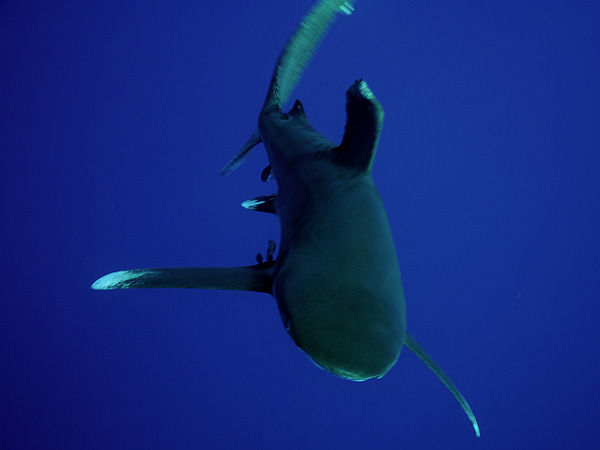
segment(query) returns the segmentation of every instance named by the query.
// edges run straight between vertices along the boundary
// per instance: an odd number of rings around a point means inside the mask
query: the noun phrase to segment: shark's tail
[[[275,103],[282,107],[289,99],[305,69],[311,60],[323,39],[339,13],[349,15],[354,11],[353,0],[321,0],[313,5],[296,27],[289,38],[278,58],[265,103],[270,106]]]
[[[313,5],[296,27],[289,38],[278,58],[266,98],[265,105],[271,105],[276,104],[280,107],[288,101],[300,78],[327,32],[335,20],[338,13],[349,15],[354,11],[354,0],[321,0]],[[243,163],[248,156],[252,148],[261,142],[260,133],[256,130],[242,148],[220,171],[220,175],[227,176]]]

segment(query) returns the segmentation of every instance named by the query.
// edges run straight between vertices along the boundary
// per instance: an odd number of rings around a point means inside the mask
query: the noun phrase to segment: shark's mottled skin
[[[394,243],[385,210],[372,178],[371,170],[383,123],[383,109],[365,82],[359,79],[347,91],[347,123],[342,143],[337,145],[316,131],[308,122],[302,105],[298,100],[286,115],[281,108],[281,93],[288,95],[319,40],[301,26],[309,22],[319,34],[326,28],[334,12],[343,8],[349,11],[352,2],[337,0],[321,0],[309,13],[287,43],[280,57],[264,104],[260,112],[254,142],[264,142],[270,165],[263,173],[263,180],[274,176],[278,185],[278,194],[258,197],[242,204],[248,209],[276,214],[281,223],[281,240],[278,258],[273,259],[273,245],[268,246],[267,261],[252,266],[228,268],[179,268],[126,270],[105,275],[91,286],[96,289],[161,288],[166,287],[257,291],[272,294],[276,299],[285,328],[298,346],[319,366],[338,376],[355,381],[383,377],[396,362],[404,345],[410,348],[443,382],[461,405],[479,437],[478,424],[466,400],[445,373],[406,330],[405,302]]]

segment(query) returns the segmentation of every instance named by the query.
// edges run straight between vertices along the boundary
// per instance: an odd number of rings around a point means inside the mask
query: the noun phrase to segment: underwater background
[[[108,272],[128,268],[250,265],[280,233],[276,217],[243,210],[241,201],[276,191],[275,181],[264,184],[259,177],[268,160],[260,144],[246,163],[226,179],[217,173],[253,132],[278,53],[311,1],[50,2],[0,0],[0,365],[0,448],[5,449],[529,449],[600,449],[600,350],[600,3],[595,1],[356,1],[354,15],[339,17],[295,91],[315,129],[339,143],[345,124],[345,91],[356,78],[365,78],[387,113],[373,173],[388,212],[403,276],[409,331],[429,351],[467,398],[482,427],[479,440],[455,399],[420,360],[405,348],[396,365],[383,379],[357,383],[339,379],[314,366],[285,333],[273,298],[259,293],[186,290],[91,291],[90,283]]]

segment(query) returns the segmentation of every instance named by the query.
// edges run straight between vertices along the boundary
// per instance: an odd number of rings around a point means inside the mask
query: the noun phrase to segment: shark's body
[[[275,297],[286,329],[297,345],[307,353],[315,363],[333,374],[356,381],[382,377],[396,362],[405,344],[431,368],[461,404],[479,435],[477,422],[466,400],[435,362],[406,331],[405,302],[393,239],[384,207],[371,177],[371,169],[383,122],[383,109],[363,80],[356,81],[347,92],[347,125],[342,143],[338,146],[320,134],[308,123],[301,103],[297,100],[290,113],[284,114],[281,109],[282,91],[287,97],[318,42],[303,25],[318,17],[316,29],[322,34],[337,11],[349,12],[352,4],[343,0],[321,0],[313,8],[291,37],[280,56],[266,100],[259,115],[258,129],[239,155],[223,171],[228,172],[237,166],[249,149],[260,141],[264,142],[270,164],[265,177],[274,176],[278,183],[278,195],[258,197],[243,203],[245,208],[277,214],[281,224],[281,243],[278,257],[252,266],[229,268],[138,269],[111,273],[97,280],[92,287],[96,289],[147,288],[170,287],[243,290],[270,293]],[[294,66],[300,60],[302,67]]]
[[[275,269],[272,292],[277,300],[286,328],[299,347],[303,349],[321,366],[338,375],[357,380],[383,376],[397,360],[403,344],[406,327],[404,299],[399,270],[391,232],[383,205],[373,182],[370,168],[383,118],[382,110],[364,81],[358,81],[348,91],[348,122],[345,139],[339,147],[314,130],[307,121],[301,104],[297,102],[289,114],[283,114],[278,106],[266,105],[259,117],[259,131],[266,148],[271,167],[279,186],[278,196],[274,198],[274,210],[281,222],[281,247]],[[354,139],[353,134],[365,136],[364,143]]]

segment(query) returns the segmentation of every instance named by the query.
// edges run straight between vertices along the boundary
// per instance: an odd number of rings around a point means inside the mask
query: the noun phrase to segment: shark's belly
[[[402,347],[405,331],[405,306],[396,254],[386,214],[375,189],[369,186],[365,189],[324,198],[307,208],[300,227],[286,240],[285,259],[275,279],[274,290],[287,329],[299,347],[306,351],[318,365],[340,376],[357,380],[383,376],[396,361]]]

